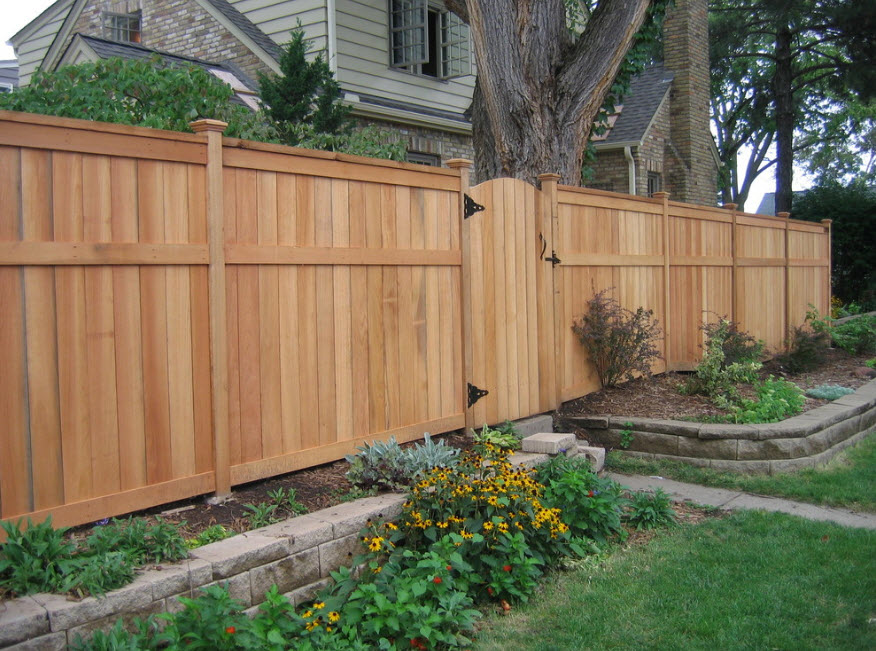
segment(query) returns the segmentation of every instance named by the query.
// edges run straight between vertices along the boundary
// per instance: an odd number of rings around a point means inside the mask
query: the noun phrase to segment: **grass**
[[[613,452],[608,455],[606,464],[609,470],[631,474],[657,475],[680,481],[722,488],[783,497],[815,504],[843,507],[863,511],[876,512],[876,436],[870,434],[863,441],[839,454],[826,466],[777,475],[763,476],[721,472],[705,468],[694,467],[679,461],[640,459]]]
[[[749,511],[661,532],[650,544],[612,553],[604,561],[558,576],[524,606],[516,606],[508,616],[488,615],[475,647],[477,651],[603,649],[876,649],[876,624],[868,622],[876,613],[876,532],[811,521],[782,514]]]

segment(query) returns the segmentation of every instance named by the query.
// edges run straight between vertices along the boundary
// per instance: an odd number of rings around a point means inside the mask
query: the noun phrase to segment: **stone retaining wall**
[[[183,609],[177,598],[196,596],[199,589],[215,584],[227,584],[231,596],[253,610],[264,600],[264,594],[274,584],[296,604],[312,598],[316,592],[330,582],[330,572],[349,564],[354,556],[362,551],[358,533],[369,519],[394,519],[400,515],[405,495],[387,494],[343,504],[239,535],[193,550],[188,560],[144,570],[133,583],[99,598],[90,597],[76,602],[60,595],[39,594],[0,602],[0,648],[10,651],[36,650],[45,651],[65,649],[79,633],[85,639],[96,629],[109,630],[119,618],[125,621],[163,612],[173,612]]]
[[[876,428],[876,379],[850,394],[823,406],[778,423],[745,425],[712,424],[615,416],[562,417],[564,423],[581,431],[592,444],[619,449],[622,431],[630,429],[634,438],[626,453],[640,457],[677,459],[691,464],[723,471],[774,474],[826,463],[838,452],[861,439]]]

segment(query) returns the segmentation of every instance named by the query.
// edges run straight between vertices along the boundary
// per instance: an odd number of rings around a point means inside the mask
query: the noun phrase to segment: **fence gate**
[[[503,178],[489,181],[472,188],[469,195],[484,210],[473,212],[465,221],[465,228],[470,229],[471,261],[470,271],[472,372],[469,381],[470,422],[478,426],[487,423],[493,424],[524,417],[553,409],[557,406],[554,346],[552,265],[549,260],[553,251],[548,194],[520,180]]]

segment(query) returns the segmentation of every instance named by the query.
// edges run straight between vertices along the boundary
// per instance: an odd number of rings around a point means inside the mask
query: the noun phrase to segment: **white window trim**
[[[445,81],[472,74],[472,49],[468,27],[453,14],[449,12],[440,4],[434,4],[427,0],[388,0],[389,65],[392,69],[406,72],[433,79]],[[438,62],[429,62],[429,38],[437,40]],[[395,25],[395,16],[410,12],[412,16],[411,24],[399,27]],[[437,70],[437,75],[423,73],[423,64],[434,63]],[[429,13],[438,14],[433,34],[429,28]],[[400,49],[403,55],[396,56]],[[410,56],[405,56],[406,51],[410,51]],[[419,19],[415,14],[420,13]]]

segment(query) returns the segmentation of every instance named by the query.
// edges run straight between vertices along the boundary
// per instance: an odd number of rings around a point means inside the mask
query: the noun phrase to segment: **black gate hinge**
[[[479,400],[483,397],[489,394],[489,391],[480,388],[468,382],[468,408],[470,408]]]
[[[557,256],[555,250],[552,250],[552,256],[543,259],[546,261],[552,263],[553,267],[554,266],[562,262],[561,261]]]
[[[485,210],[484,206],[479,204],[472,199],[468,194],[464,194],[464,218],[467,219],[473,215],[477,212]]]

